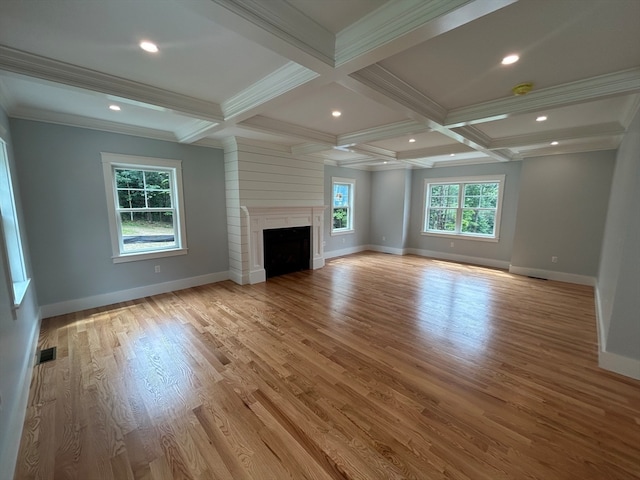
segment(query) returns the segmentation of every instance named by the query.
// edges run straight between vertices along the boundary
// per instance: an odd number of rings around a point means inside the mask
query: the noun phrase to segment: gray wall
[[[601,318],[607,351],[640,360],[640,172],[640,111],[631,124],[617,154],[608,209],[607,218],[597,282]]]
[[[371,208],[371,172],[363,170],[332,166],[324,166],[324,195],[326,208],[325,212],[324,235],[325,244],[324,251],[328,252],[368,245],[370,240]],[[331,236],[332,177],[352,178],[356,180],[354,204],[354,233]]]
[[[458,255],[469,257],[509,262],[511,258],[515,228],[520,178],[521,162],[510,162],[452,167],[448,167],[414,170],[413,175],[411,197],[411,214],[409,224],[409,247],[417,249],[438,252],[448,255]],[[483,175],[505,175],[504,198],[502,208],[500,232],[500,238],[498,242],[491,242],[474,240],[443,238],[421,234],[424,211],[425,179],[450,177],[477,176]],[[454,248],[449,246],[453,240]]]
[[[372,191],[378,193],[371,197],[371,231],[370,244],[397,249],[405,248],[408,225],[410,206],[411,178],[411,171],[404,169],[394,169],[396,170],[377,171],[372,173]]]
[[[38,334],[39,316],[35,293],[35,283],[32,281],[20,308],[13,312],[10,292],[12,286],[6,281],[8,266],[4,261],[4,256],[0,254],[0,395],[1,399],[0,418],[0,480],[12,479],[23,423],[31,374],[33,346]],[[7,144],[9,161],[13,176],[14,192],[19,223],[22,219],[22,239],[28,275],[32,277],[27,239],[24,230],[24,223],[20,198],[20,190],[16,177],[16,161],[13,152],[8,120],[4,110],[0,107],[0,135]]]
[[[516,228],[511,264],[516,267],[546,270],[595,277],[597,273],[615,156],[614,150],[542,157],[523,160]],[[558,263],[551,263],[551,256],[558,256]]]
[[[219,150],[66,126],[12,119],[11,124],[15,154],[19,164],[18,173],[33,264],[34,276],[37,282],[39,305],[45,305],[228,270],[228,259],[223,151]],[[106,152],[182,160],[188,255],[116,264],[112,262],[107,207],[100,152]],[[154,265],[161,265],[161,274],[154,273]]]

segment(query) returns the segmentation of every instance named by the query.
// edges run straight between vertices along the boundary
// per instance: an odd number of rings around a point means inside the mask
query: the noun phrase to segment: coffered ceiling
[[[99,2],[92,0],[0,0],[0,103],[11,116],[209,146],[221,146],[223,138],[234,136],[284,145],[297,155],[313,155],[335,164],[363,168],[431,167],[444,165],[517,160],[531,156],[616,148],[640,103],[640,0],[112,0]],[[528,82],[534,84],[530,94],[515,96],[511,87]],[[147,53],[138,46],[143,39],[156,43],[158,53]],[[516,63],[502,66],[501,59],[510,54],[520,55]]]

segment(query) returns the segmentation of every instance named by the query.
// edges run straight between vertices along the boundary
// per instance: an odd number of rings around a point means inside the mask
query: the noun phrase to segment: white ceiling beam
[[[451,110],[447,115],[444,123],[446,127],[453,128],[503,119],[516,114],[531,113],[549,109],[572,105],[577,103],[593,101],[603,98],[640,92],[640,67],[572,82],[531,92],[525,95],[508,97],[497,100]]]
[[[333,149],[333,147],[325,144],[309,143],[304,143],[292,146],[290,150],[292,154],[297,156],[302,155],[310,155],[315,154]]]
[[[545,156],[564,154],[588,152],[603,150],[614,150],[618,148],[622,140],[622,136],[617,137],[605,137],[598,139],[594,139],[590,141],[571,144],[559,145],[552,148],[547,147],[534,149],[525,150],[518,153],[513,158],[519,160],[527,158]]]
[[[390,150],[368,145],[363,145],[350,146],[349,150],[355,153],[366,155],[373,158],[377,158],[386,161],[397,161],[396,152]]]
[[[193,121],[179,129],[173,132],[180,143],[193,143],[205,137],[211,129],[217,125],[217,123],[213,123],[205,120],[193,120]]]
[[[481,17],[516,2],[518,0],[391,0],[337,34],[336,39],[335,62],[336,67],[349,73],[375,63]]]
[[[571,128],[555,130],[551,131],[532,134],[519,135],[494,139],[490,143],[490,149],[501,149],[505,148],[512,149],[516,149],[520,147],[549,143],[553,141],[594,138],[598,137],[624,135],[626,130],[623,126],[616,122],[610,122],[610,123]]]
[[[256,115],[238,124],[239,128],[240,127],[287,137],[294,137],[310,143],[315,143],[324,144],[331,148],[336,145],[336,137],[333,135],[270,118],[258,115]]]
[[[290,60],[318,73],[325,73],[333,70],[335,41],[333,34],[292,6],[284,0],[180,0],[181,4],[218,25],[230,30]]]
[[[372,65],[352,74],[351,77],[361,83],[368,86],[390,98],[395,102],[408,108],[422,117],[427,118],[442,125],[447,113],[446,109],[407,83],[403,81],[380,65]]]
[[[293,62],[289,63],[275,71],[228,99],[224,101],[221,105],[226,121],[238,116],[250,110],[255,110],[263,104],[315,79],[319,74]]]
[[[386,82],[360,81],[357,75],[351,75],[338,83],[375,101],[402,113],[427,128],[442,134],[473,149],[477,150],[499,161],[510,161],[511,157],[502,152],[492,151],[488,148],[489,139],[472,130],[468,130],[469,136],[465,136],[464,131],[454,131],[445,127],[440,123],[429,116],[429,109],[423,100],[427,97],[421,96],[415,106],[409,101],[414,88],[400,80],[393,82],[393,75],[382,74],[386,78]],[[370,72],[376,72],[376,76],[380,76],[383,68],[377,64]]]
[[[388,138],[394,138],[400,136],[420,133],[430,131],[430,128],[413,120],[408,120],[375,127],[337,136],[337,146],[347,146],[381,140]]]
[[[162,107],[177,113],[215,122],[223,121],[222,111],[219,105],[170,91],[66,63],[10,48],[0,45],[0,69],[49,81],[133,100],[145,104]]]
[[[412,150],[400,152],[396,154],[398,160],[417,160],[431,157],[448,155],[453,154],[467,153],[473,151],[468,147],[457,142],[456,144],[446,145]]]

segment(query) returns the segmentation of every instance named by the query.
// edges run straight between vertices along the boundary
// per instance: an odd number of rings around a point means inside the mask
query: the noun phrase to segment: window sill
[[[187,248],[181,248],[179,249],[175,249],[159,251],[143,252],[139,253],[125,254],[113,257],[112,256],[113,263],[124,263],[136,261],[145,260],[168,257],[174,256],[185,255],[189,252]]]
[[[17,309],[21,307],[32,279],[28,279],[25,281],[17,282],[13,282],[13,294],[14,302],[13,309]]]
[[[355,233],[355,230],[353,229],[349,229],[347,230],[332,230],[330,234],[332,236],[340,235],[351,234]]]
[[[499,242],[499,237],[486,237],[470,235],[466,235],[451,233],[444,233],[428,232],[422,231],[420,235],[426,236],[430,236],[443,238],[460,239],[476,241],[489,242],[495,243]]]

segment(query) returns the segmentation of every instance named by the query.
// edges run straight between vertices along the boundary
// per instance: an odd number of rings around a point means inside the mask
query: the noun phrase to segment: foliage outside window
[[[499,223],[504,180],[504,176],[496,177],[475,177],[460,179],[440,179],[436,182],[426,181],[425,196],[425,206],[424,233],[435,234],[472,237],[497,240],[499,236]]]
[[[24,255],[14,193],[13,184],[5,142],[0,138],[0,208],[2,219],[0,223],[0,230],[3,242],[3,254],[5,258],[5,263],[8,267],[8,273],[12,287],[11,291],[14,309],[19,307],[23,300],[30,282],[25,265]]]
[[[355,179],[333,178],[332,181],[332,225],[331,234],[353,232],[353,201],[355,186]]]
[[[185,245],[181,187],[181,169],[179,161],[171,160],[120,156],[103,153],[103,164],[109,209],[114,261],[126,261],[184,253]]]

